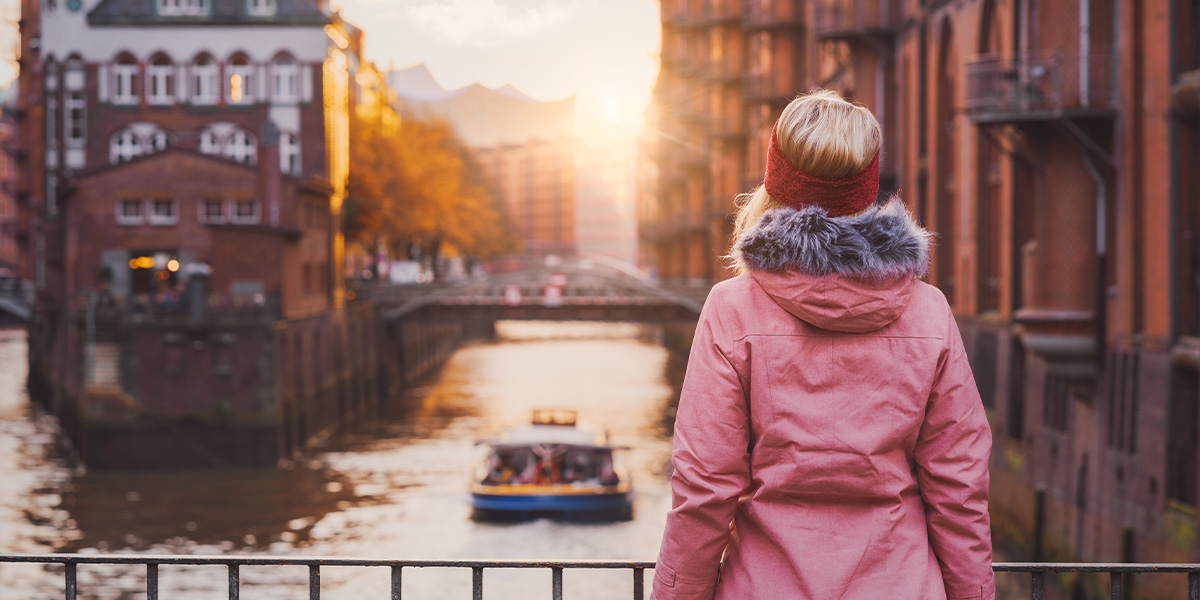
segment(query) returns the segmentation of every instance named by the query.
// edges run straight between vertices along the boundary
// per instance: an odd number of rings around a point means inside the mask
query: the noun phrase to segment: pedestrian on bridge
[[[992,600],[995,596],[988,508],[990,430],[953,315],[942,292],[920,280],[928,268],[930,233],[918,226],[898,197],[877,202],[881,128],[871,112],[829,91],[816,91],[791,101],[772,130],[764,184],[740,200],[731,259],[742,274],[713,288],[700,317],[678,408],[673,449],[672,503],[653,582],[653,599]]]

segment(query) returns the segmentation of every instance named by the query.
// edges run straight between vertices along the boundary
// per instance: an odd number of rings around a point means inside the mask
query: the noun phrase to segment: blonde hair
[[[869,165],[879,151],[882,139],[882,132],[879,123],[868,108],[846,101],[835,91],[819,89],[797,97],[786,106],[778,120],[775,132],[781,153],[801,172],[815,177],[830,178],[841,178],[860,172]],[[763,185],[759,185],[754,191],[739,195],[735,200],[737,208],[733,236],[735,241],[755,224],[766,210],[783,206],[769,196]],[[745,273],[745,266],[737,264],[739,272]]]

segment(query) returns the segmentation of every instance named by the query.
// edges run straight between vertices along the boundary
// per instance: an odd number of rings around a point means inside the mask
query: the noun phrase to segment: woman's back
[[[835,218],[821,207],[779,207],[762,214],[738,238],[733,252],[745,273],[713,288],[698,325],[677,415],[674,449],[673,503],[655,577],[654,599],[692,598],[917,599],[994,598],[987,500],[991,435],[952,314],[940,291],[916,279],[928,265],[928,233],[916,225],[899,200]]]

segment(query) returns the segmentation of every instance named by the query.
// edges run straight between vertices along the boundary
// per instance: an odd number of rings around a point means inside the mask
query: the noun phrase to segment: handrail
[[[240,600],[240,566],[307,566],[309,570],[309,600],[319,600],[321,596],[321,567],[388,567],[391,572],[391,600],[401,600],[402,569],[407,568],[468,568],[472,570],[473,600],[483,600],[483,570],[488,569],[551,569],[551,595],[554,600],[563,600],[562,572],[567,569],[630,569],[633,574],[633,599],[643,600],[645,596],[644,571],[655,568],[655,562],[610,560],[518,560],[464,559],[432,559],[416,560],[305,556],[235,555],[69,554],[0,554],[0,563],[64,564],[65,599],[75,600],[78,592],[77,565],[113,564],[146,565],[146,587],[148,600],[158,600],[158,568],[164,565],[222,565],[228,568],[228,596],[230,600]],[[1041,600],[1045,573],[1109,573],[1111,599],[1118,600],[1122,597],[1122,575],[1133,573],[1183,573],[1188,575],[1187,599],[1200,600],[1200,563],[1069,563],[997,562],[992,565],[993,571],[999,573],[1030,573],[1032,578],[1032,600]]]

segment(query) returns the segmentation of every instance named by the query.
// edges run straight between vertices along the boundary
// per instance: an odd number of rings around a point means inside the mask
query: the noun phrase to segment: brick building
[[[995,434],[992,499],[998,534],[1039,558],[1195,562],[1199,556],[1196,509],[1200,490],[1200,169],[1200,5],[1182,0],[1156,2],[997,0],[754,0],[740,12],[722,2],[664,1],[662,68],[652,108],[661,136],[649,142],[659,173],[641,213],[643,253],[669,279],[710,283],[732,274],[710,261],[729,250],[727,219],[734,195],[761,182],[765,135],[784,101],[813,86],[830,87],[872,108],[885,129],[881,188],[897,189],[918,217],[939,235],[929,281],[943,289],[958,316]],[[1164,577],[1137,581],[1137,594],[1157,598],[1180,581]],[[745,173],[738,182],[727,171]]]
[[[347,173],[351,75],[361,61],[351,46],[351,28],[314,0],[27,0],[23,3],[20,83],[19,228],[37,299],[30,330],[30,395],[59,415],[78,450],[92,464],[271,462],[299,448],[364,404],[356,378],[372,371],[369,329],[344,311],[340,214]]]

